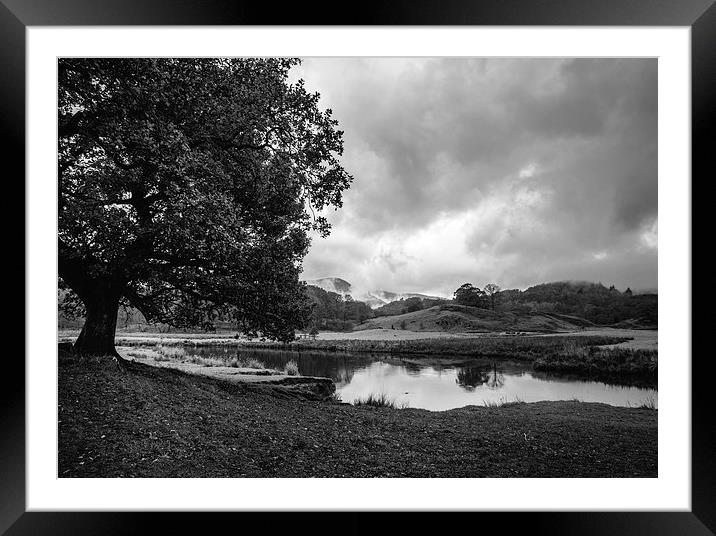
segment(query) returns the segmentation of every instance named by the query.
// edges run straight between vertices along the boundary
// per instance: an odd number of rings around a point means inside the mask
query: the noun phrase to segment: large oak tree
[[[307,92],[302,81],[289,83],[288,72],[298,59],[60,59],[59,64],[59,161],[59,277],[83,302],[87,319],[74,347],[79,353],[116,355],[114,340],[119,303],[130,303],[149,320],[179,326],[210,326],[218,318],[231,318],[242,331],[286,341],[306,319],[304,287],[298,278],[312,229],[325,236],[330,227],[320,211],[327,207],[341,207],[341,195],[352,180],[337,160],[343,149],[342,133],[329,110],[319,110],[319,95]]]

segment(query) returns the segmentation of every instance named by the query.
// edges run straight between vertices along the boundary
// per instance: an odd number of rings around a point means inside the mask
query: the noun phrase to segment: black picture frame
[[[343,10],[334,2],[288,3],[279,7],[275,3],[215,0],[0,0],[0,90],[0,114],[2,143],[17,166],[14,176],[6,170],[9,181],[24,185],[25,111],[25,31],[28,26],[137,25],[449,25],[518,26],[683,26],[691,27],[692,119],[692,190],[702,191],[713,171],[708,165],[716,135],[716,45],[716,7],[713,0],[476,0],[415,0],[385,1],[365,0]],[[692,351],[692,510],[688,512],[571,512],[481,513],[477,521],[471,518],[465,523],[485,529],[509,529],[518,524],[534,533],[571,534],[713,534],[716,529],[716,452],[710,400],[710,356]],[[206,515],[139,513],[53,513],[25,512],[25,377],[23,361],[6,359],[0,414],[0,532],[10,535],[33,534],[118,534],[156,530],[152,525],[159,520],[163,532],[206,525]],[[370,514],[352,513],[339,522],[342,531],[361,532],[375,527]],[[400,521],[402,532],[429,526],[420,512]],[[708,333],[704,318],[693,316],[692,331]],[[286,519],[273,515],[272,528],[281,529]],[[23,259],[15,268],[26,270]],[[306,523],[308,514],[301,514],[301,523]],[[328,528],[334,523],[319,521]],[[700,230],[692,224],[696,237]],[[691,293],[690,283],[683,288]],[[24,199],[24,187],[18,195]]]

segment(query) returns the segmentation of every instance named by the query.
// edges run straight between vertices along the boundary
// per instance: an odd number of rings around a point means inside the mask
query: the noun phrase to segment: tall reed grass
[[[382,392],[380,393],[372,393],[365,397],[357,398],[353,401],[353,406],[362,406],[385,407],[396,409],[404,409],[408,407],[408,402],[401,403],[397,403],[395,399],[391,398],[387,393]]]

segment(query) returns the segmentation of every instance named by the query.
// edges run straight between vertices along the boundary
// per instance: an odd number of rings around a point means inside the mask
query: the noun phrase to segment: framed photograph
[[[4,78],[3,134],[25,178],[26,359],[4,396],[0,530],[13,534],[140,531],[148,512],[353,512],[357,523],[368,512],[472,512],[497,528],[512,514],[536,532],[710,534],[716,526],[713,434],[707,409],[708,360],[692,351],[692,191],[695,173],[703,173],[713,127],[715,9],[711,0],[652,2],[466,2],[368,3],[346,19],[321,4],[279,10],[216,0],[199,4],[68,1],[61,5],[3,0],[0,10]]]

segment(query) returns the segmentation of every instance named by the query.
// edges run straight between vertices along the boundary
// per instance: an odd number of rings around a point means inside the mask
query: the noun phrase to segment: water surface
[[[268,368],[281,369],[288,361],[295,360],[302,376],[330,377],[336,384],[336,391],[343,401],[351,403],[370,394],[385,393],[399,404],[406,404],[410,407],[434,410],[444,410],[471,405],[480,405],[520,400],[526,402],[550,400],[578,400],[586,402],[600,402],[617,406],[637,406],[647,403],[656,404],[657,390],[639,387],[608,384],[604,382],[537,372],[532,369],[531,364],[511,361],[473,360],[460,362],[459,366],[448,364],[429,364],[424,357],[374,355],[321,352],[287,352],[276,350],[238,348],[223,346],[185,348],[186,354],[226,359],[234,357],[253,358],[262,362]],[[440,356],[431,356],[433,362]]]

